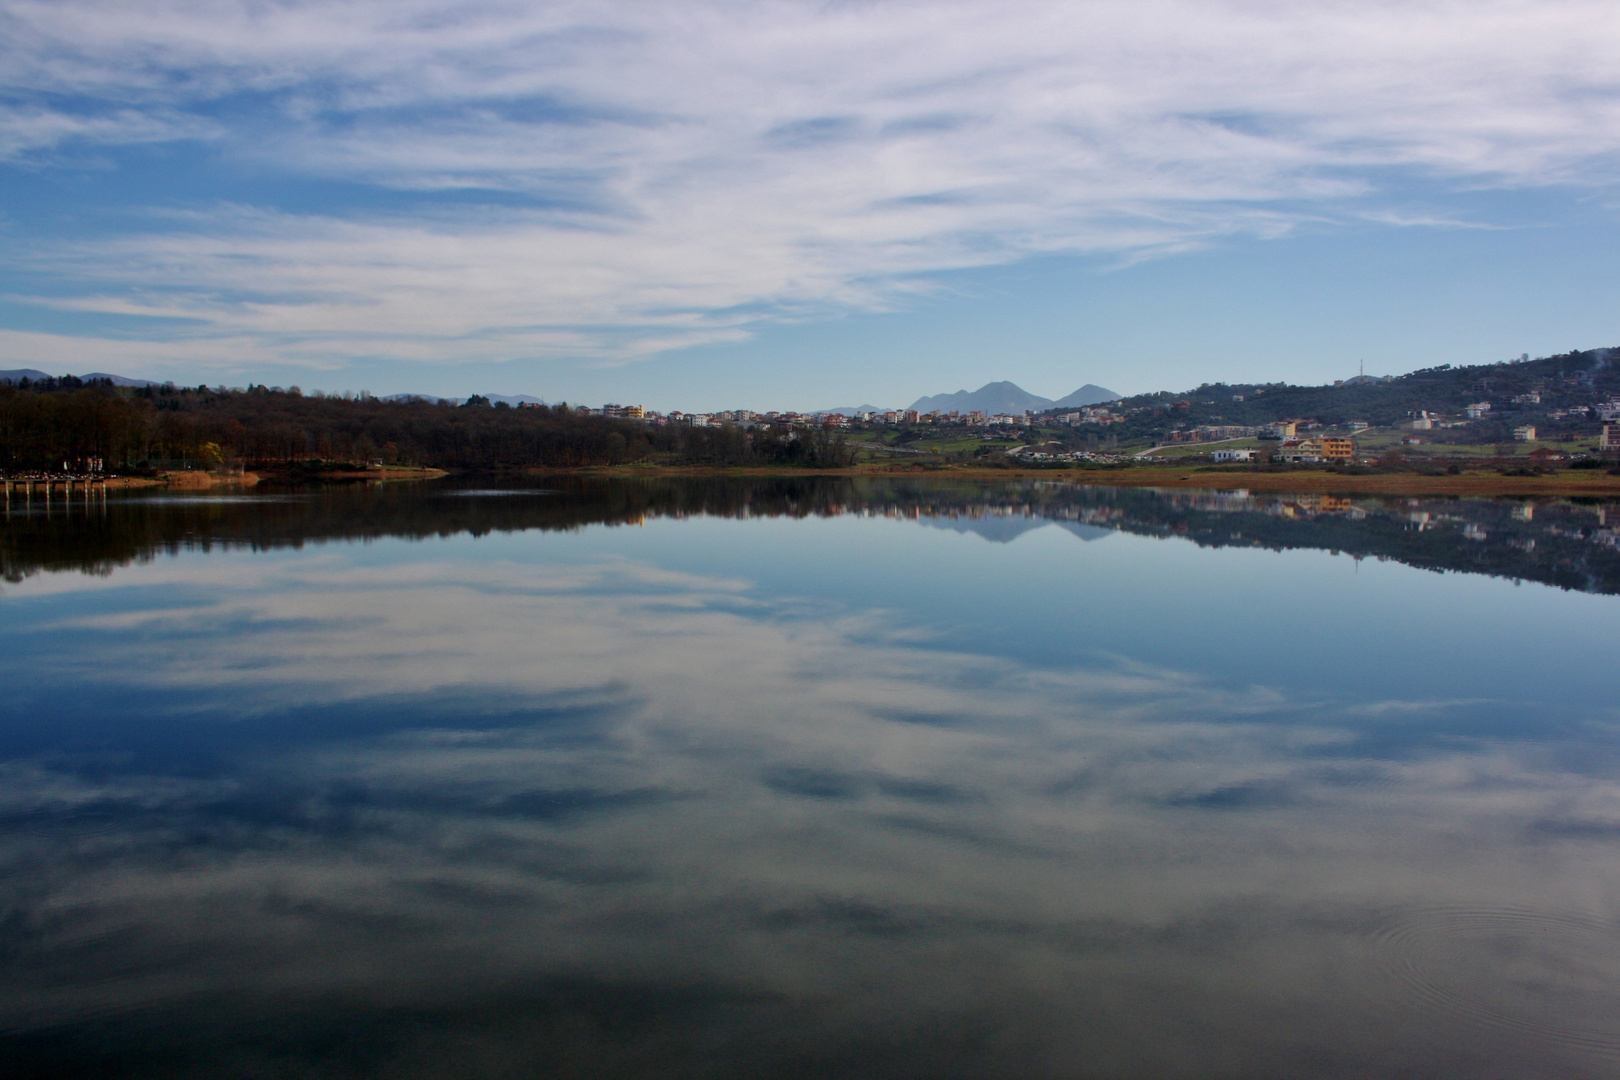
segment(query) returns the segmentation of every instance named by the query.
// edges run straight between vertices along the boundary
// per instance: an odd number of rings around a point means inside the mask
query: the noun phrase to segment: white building
[[[1537,429],[1532,425],[1525,425],[1514,428],[1513,434],[1515,440],[1524,442],[1535,441],[1537,437]]]
[[[1226,449],[1214,451],[1211,456],[1214,463],[1250,462],[1254,461],[1258,453],[1255,449],[1249,448],[1242,449]]]

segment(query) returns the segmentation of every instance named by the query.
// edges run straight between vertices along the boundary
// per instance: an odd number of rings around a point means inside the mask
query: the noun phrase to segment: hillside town
[[[1444,365],[1394,377],[1358,376],[1324,385],[1210,383],[1180,394],[1165,391],[1122,397],[1088,383],[1063,403],[1029,394],[1008,381],[917,401],[973,405],[1035,402],[1032,408],[845,409],[814,411],[658,411],[641,404],[574,405],[475,394],[464,400],[395,395],[305,393],[297,387],[182,387],[103,376],[35,378],[39,372],[0,372],[0,472],[12,479],[39,478],[59,466],[62,474],[145,471],[275,469],[586,467],[623,464],[831,467],[874,466],[1107,467],[1401,469],[1447,473],[1480,466],[1516,471],[1620,466],[1620,372],[1609,365],[1610,349],[1460,368]]]
[[[1405,410],[1402,416],[1373,419],[1335,415],[1338,409],[1253,423],[1233,422],[1209,411],[1219,402],[1196,394],[1178,397],[1163,394],[1073,409],[1017,412],[882,410],[808,412],[778,411],[659,412],[636,405],[578,406],[579,413],[665,426],[844,432],[874,449],[904,450],[909,442],[921,448],[940,439],[976,439],[985,447],[1026,463],[1149,459],[1161,450],[1174,451],[1177,460],[1199,455],[1214,464],[1373,464],[1393,454],[1423,456],[1469,446],[1491,446],[1498,456],[1518,456],[1503,444],[1517,444],[1531,463],[1551,464],[1593,453],[1620,454],[1620,395],[1598,389],[1593,379],[1576,375],[1551,391],[1541,379],[1521,391],[1491,395],[1490,378],[1483,379],[1479,399],[1455,405],[1438,401]],[[1276,399],[1305,388],[1257,386],[1227,395],[1227,401],[1251,413],[1270,389]],[[1332,386],[1375,388],[1400,381],[1361,376]]]

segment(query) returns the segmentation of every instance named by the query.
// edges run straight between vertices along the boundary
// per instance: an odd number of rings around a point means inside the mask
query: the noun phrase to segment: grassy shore
[[[1490,469],[1466,470],[1456,475],[1430,475],[1392,470],[1350,474],[1311,469],[1269,470],[1150,466],[1115,469],[990,468],[961,465],[861,465],[837,469],[634,465],[573,469],[531,469],[534,475],[585,475],[609,477],[739,477],[826,476],[1006,480],[1043,480],[1073,484],[1346,494],[1503,496],[1530,495],[1620,497],[1620,478],[1601,470],[1562,470],[1538,476],[1507,476]]]
[[[216,474],[199,470],[177,470],[160,473],[155,476],[111,476],[99,481],[100,485],[112,490],[163,487],[176,490],[204,490],[219,487],[231,487],[252,486],[259,483],[260,477],[256,473]]]
[[[1561,470],[1533,476],[1508,476],[1489,468],[1466,469],[1458,474],[1431,475],[1395,470],[1351,474],[1315,469],[1265,469],[1159,465],[1107,469],[1067,468],[993,468],[963,464],[864,464],[835,469],[640,464],[564,469],[529,468],[528,474],[615,477],[848,477],[993,480],[1032,480],[1091,485],[1314,493],[1354,495],[1562,496],[1620,498],[1620,478],[1603,470]],[[299,482],[338,480],[392,481],[434,479],[448,475],[444,470],[425,468],[387,468],[285,474],[215,474],[199,470],[166,473],[156,478],[118,478],[109,482],[110,488],[163,486],[179,490],[252,486],[264,479]]]
[[[175,470],[160,473],[154,476],[114,476],[102,481],[108,489],[129,489],[163,487],[173,490],[208,490],[216,488],[252,487],[267,479],[283,482],[303,482],[333,480],[355,480],[378,481],[435,479],[450,475],[447,471],[434,468],[387,467],[378,469],[359,469],[311,471],[228,472],[217,473],[205,470]]]

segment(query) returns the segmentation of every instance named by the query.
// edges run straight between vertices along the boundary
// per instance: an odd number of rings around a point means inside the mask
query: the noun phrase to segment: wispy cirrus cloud
[[[148,334],[183,355],[200,340],[228,367],[251,355],[322,367],[356,356],[451,359],[568,356],[612,364],[687,344],[738,338],[759,321],[894,304],[926,285],[926,275],[1058,252],[1141,257],[1350,217],[1405,224],[1452,218],[1404,209],[1403,183],[1479,188],[1610,184],[1620,143],[1619,13],[1603,3],[1096,3],[689,3],[159,3],[136,10],[100,1],[10,2],[0,5],[0,159],[20,167],[162,138],[207,146],[184,198],[191,213],[144,216],[110,236],[45,238],[12,257],[52,305],[111,297],[97,311],[184,318]],[[243,175],[357,190],[361,195],[291,204],[243,184]]]

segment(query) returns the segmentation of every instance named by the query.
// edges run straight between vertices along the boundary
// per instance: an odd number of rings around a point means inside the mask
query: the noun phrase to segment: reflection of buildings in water
[[[1415,566],[1529,579],[1585,591],[1620,592],[1620,565],[1612,565],[1620,544],[1607,526],[1613,505],[1557,501],[1515,502],[1445,498],[1389,498],[1312,494],[1255,496],[1250,492],[1095,488],[1072,484],[911,481],[817,478],[801,480],[550,481],[545,499],[444,499],[454,488],[300,492],[260,506],[226,500],[111,499],[93,521],[44,521],[42,515],[11,520],[0,531],[0,570],[13,579],[43,570],[80,569],[102,572],[153,553],[205,544],[275,547],[322,540],[580,528],[594,524],[643,524],[650,518],[854,516],[948,523],[1005,543],[1049,521],[1090,540],[1078,527],[1151,535],[1175,535],[1208,546],[1341,550],[1355,556],[1389,558]]]

